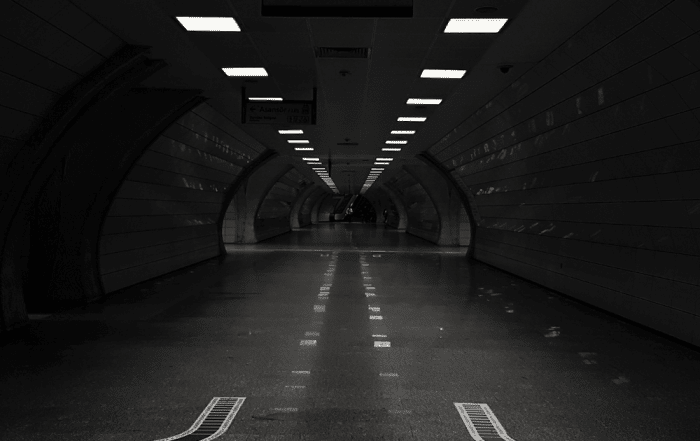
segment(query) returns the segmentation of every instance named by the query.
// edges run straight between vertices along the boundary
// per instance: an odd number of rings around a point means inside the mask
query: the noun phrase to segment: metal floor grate
[[[492,411],[486,403],[454,403],[466,427],[474,441],[494,441],[498,440],[507,441],[516,441],[509,437]]]
[[[189,429],[181,434],[166,438],[155,440],[160,441],[185,440],[188,441],[206,441],[213,440],[224,434],[231,424],[237,413],[244,401],[246,397],[214,397],[205,409]]]

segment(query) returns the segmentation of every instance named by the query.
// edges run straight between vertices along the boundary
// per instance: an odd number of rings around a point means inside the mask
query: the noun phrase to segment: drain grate
[[[218,438],[226,432],[243,403],[246,397],[214,397],[190,428],[186,431],[174,436],[157,440],[155,441],[170,441],[174,440],[199,441],[209,441]]]
[[[516,441],[509,437],[492,411],[486,403],[454,403],[463,421],[473,440],[478,441],[494,441],[498,440],[507,441]]]

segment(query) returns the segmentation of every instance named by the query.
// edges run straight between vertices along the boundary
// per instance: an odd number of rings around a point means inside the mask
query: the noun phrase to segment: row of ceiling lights
[[[233,17],[175,17],[187,31],[218,32],[241,32],[240,28]],[[508,20],[506,19],[453,19],[449,21],[443,33],[498,33]],[[267,72],[264,67],[226,67],[222,69],[227,76],[249,77],[268,76]],[[465,74],[467,70],[424,69],[420,78],[455,79],[461,79]],[[439,105],[443,99],[435,98],[408,98],[406,105]],[[337,188],[324,167],[311,167],[319,176],[334,192],[338,193]],[[361,191],[362,194],[374,183],[384,169],[373,166]],[[398,117],[397,122],[425,122],[427,117]],[[282,97],[248,97],[252,101],[282,101]],[[393,158],[376,157],[374,165],[390,165]],[[303,130],[296,129],[278,130],[279,134],[288,135],[303,134]],[[415,134],[415,130],[392,130],[391,135],[410,135]],[[289,144],[309,144],[309,140],[297,139],[287,139]],[[385,144],[407,144],[408,140],[400,139],[389,139]],[[321,165],[319,158],[303,158],[310,165]],[[313,147],[295,147],[295,151],[314,151]],[[384,147],[381,151],[402,151],[399,147]]]

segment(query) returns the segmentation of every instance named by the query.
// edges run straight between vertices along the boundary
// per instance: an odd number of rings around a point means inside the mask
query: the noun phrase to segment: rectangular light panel
[[[441,103],[442,99],[438,99],[418,98],[409,98],[406,104],[411,105],[438,105]]]
[[[234,18],[230,17],[175,17],[187,31],[198,31],[221,32],[239,32],[241,31]]]
[[[248,100],[251,101],[282,101],[284,100],[280,97],[249,97]]]
[[[309,144],[309,140],[287,140],[288,143],[293,144]]]
[[[261,67],[231,67],[227,68],[221,68],[228,76],[243,77],[255,77],[268,76],[268,75],[265,69]]]
[[[304,157],[303,159],[302,157],[303,160],[308,161],[319,161],[319,158]]]
[[[325,167],[313,167],[315,168],[311,168],[314,170],[325,170]]]
[[[391,161],[394,159],[392,158],[377,158],[374,160],[379,161]]]
[[[278,133],[281,134],[303,134],[303,130],[297,129],[289,129],[287,130],[278,130]]]
[[[408,141],[406,140],[388,140],[384,143],[389,144],[407,144]]]
[[[462,78],[465,74],[467,70],[452,70],[430,69],[424,69],[421,74],[421,78],[427,78],[450,79],[457,79]]]
[[[390,148],[386,147],[381,149],[383,150],[381,151],[400,151],[403,149],[399,148]]]
[[[448,23],[443,33],[498,33],[508,20],[501,18],[478,19],[470,18],[466,19],[456,18],[452,18]]]
[[[423,122],[427,120],[427,118],[425,117],[399,117],[397,120],[397,121],[402,122]]]
[[[388,162],[374,162],[374,165],[390,165],[390,163]]]
[[[294,150],[297,151],[312,151],[315,149],[311,147],[295,147]]]
[[[410,135],[415,134],[415,130],[393,130],[392,129],[391,134],[399,135],[401,134]]]

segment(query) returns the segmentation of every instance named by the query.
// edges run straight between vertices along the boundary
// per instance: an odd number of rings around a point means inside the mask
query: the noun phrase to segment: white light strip
[[[264,68],[260,67],[245,67],[235,68],[229,67],[231,68],[221,68],[228,76],[243,77],[253,77],[268,76],[267,72]]]
[[[390,162],[374,162],[374,165],[390,165]]]
[[[408,135],[411,134],[415,134],[415,131],[413,130],[392,130],[391,133],[396,135],[399,134],[404,134]]]
[[[402,122],[423,122],[427,120],[427,118],[425,117],[399,117],[397,120],[397,121]]]
[[[320,165],[323,163],[321,162],[310,161],[306,163],[309,165]]]
[[[406,103],[408,105],[438,105],[441,103],[442,99],[436,99],[414,98],[409,98]]]
[[[280,97],[249,97],[248,100],[251,101],[282,101],[284,100]]]
[[[220,32],[241,32],[240,28],[233,17],[175,17],[187,31],[197,31]]]
[[[371,168],[371,170],[378,170],[382,171],[386,169],[382,168]]]
[[[297,151],[312,151],[315,149],[311,147],[295,147],[294,150]]]
[[[392,158],[379,158],[379,157],[374,160],[379,161],[391,161],[394,159]]]
[[[430,69],[424,69],[421,74],[421,78],[428,78],[451,79],[457,79],[462,78],[465,74],[467,70],[452,70]]]
[[[287,140],[288,143],[293,144],[308,144],[309,142],[309,140]]]
[[[388,140],[384,142],[387,144],[407,144],[408,141],[406,140]]]
[[[319,161],[319,158],[303,157],[302,159],[305,161]]]
[[[311,169],[316,170],[325,170],[325,167],[314,167]]]
[[[281,134],[302,134],[304,133],[303,130],[294,129],[291,129],[287,130],[278,130],[278,133]]]
[[[509,19],[498,18],[478,19],[468,18],[470,19],[452,18],[448,23],[443,33],[498,33]]]
[[[399,148],[382,148],[382,151],[400,151],[403,149]]]

